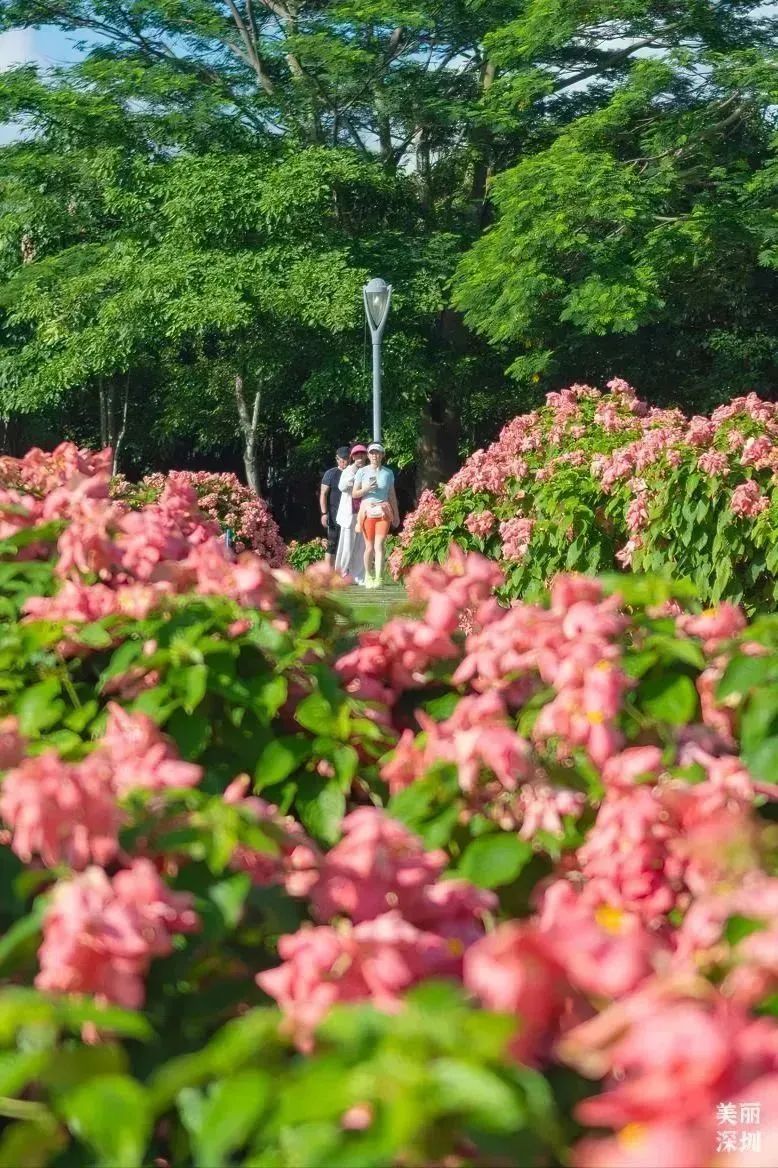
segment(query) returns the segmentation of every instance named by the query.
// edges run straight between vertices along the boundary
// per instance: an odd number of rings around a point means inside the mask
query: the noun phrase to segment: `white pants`
[[[357,515],[353,514],[350,526],[341,528],[335,562],[335,570],[355,578],[361,578],[364,574],[364,551],[365,545],[363,535],[355,531]]]

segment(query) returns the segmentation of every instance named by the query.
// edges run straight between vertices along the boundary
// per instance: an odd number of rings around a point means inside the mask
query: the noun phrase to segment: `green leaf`
[[[443,721],[449,718],[453,714],[460,699],[460,695],[455,692],[450,692],[422,703],[426,713],[436,721]]]
[[[119,1036],[147,1042],[153,1035],[152,1027],[143,1015],[117,1006],[104,1006],[89,998],[80,999],[75,997],[53,998],[57,1018],[61,1024],[76,1033],[80,1032],[85,1024],[91,1023],[100,1030],[110,1032]]]
[[[198,759],[207,747],[212,735],[212,724],[207,718],[186,713],[184,709],[178,708],[172,714],[165,727],[166,732],[173,737],[179,749],[181,756],[187,761],[193,761]]]
[[[342,819],[345,813],[346,803],[345,795],[336,780],[325,782],[317,776],[306,776],[306,782],[298,787],[296,806],[303,824],[316,839],[328,845],[334,844],[340,836]]]
[[[685,674],[664,674],[644,679],[637,692],[637,701],[642,709],[656,719],[674,725],[685,725],[692,720],[698,708],[698,696],[693,681]]]
[[[771,686],[756,691],[747,702],[741,718],[741,741],[744,755],[750,757],[766,738],[770,738],[778,734],[778,686]],[[773,775],[771,781],[775,780]]]
[[[67,1134],[54,1117],[41,1114],[38,1119],[15,1123],[5,1128],[0,1139],[0,1168],[43,1168],[55,1161],[56,1154],[67,1144]]]
[[[252,707],[257,716],[265,723],[269,723],[287,699],[288,693],[288,685],[287,680],[284,676],[279,675],[266,678],[253,679],[247,682],[247,687],[252,699]]]
[[[127,1054],[122,1046],[105,1042],[92,1046],[78,1046],[68,1049],[57,1049],[41,1079],[55,1095],[67,1091],[88,1080],[109,1075],[123,1075],[127,1072],[129,1062]]]
[[[206,694],[208,677],[208,667],[204,664],[196,664],[183,669],[179,670],[169,679],[175,684],[182,694],[183,700],[182,704],[186,713],[192,715]]]
[[[282,781],[298,769],[311,754],[311,744],[309,740],[296,736],[286,736],[271,741],[260,754],[255,771],[255,788],[259,791]]]
[[[387,810],[390,815],[409,825],[417,824],[429,814],[435,802],[435,798],[439,785],[439,781],[436,775],[428,775],[417,780],[398,792],[390,799]]]
[[[0,1052],[0,1097],[15,1097],[23,1092],[33,1079],[38,1079],[53,1056],[51,1048],[41,1050]]]
[[[58,678],[51,677],[25,690],[16,705],[16,713],[19,720],[19,729],[24,736],[36,736],[41,730],[51,727],[60,719],[65,709],[64,703],[60,700],[61,684]]]
[[[295,712],[295,719],[300,726],[316,734],[323,734],[332,733],[336,724],[336,716],[330,701],[319,691],[314,691],[301,701]]]
[[[523,1126],[525,1119],[525,1108],[519,1094],[513,1090],[491,1070],[459,1060],[445,1058],[434,1061],[431,1067],[432,1089],[439,1107],[445,1112],[463,1115],[489,1130],[513,1132]]]
[[[194,1122],[194,1111],[190,1109],[189,1120],[196,1165],[200,1168],[222,1168],[232,1153],[241,1147],[248,1141],[262,1114],[271,1091],[272,1079],[266,1071],[247,1069],[216,1084],[208,1095],[203,1097]]]
[[[479,887],[491,889],[512,883],[532,857],[532,850],[529,843],[512,834],[500,833],[480,837],[469,844],[460,862],[458,874]]]
[[[776,668],[776,661],[771,655],[761,656],[751,656],[740,654],[733,657],[728,664],[716,689],[717,697],[722,700],[732,695],[744,696],[752,689],[765,681]]]
[[[89,1144],[94,1151],[100,1168],[142,1168],[151,1128],[151,1114],[145,1090],[134,1080],[124,1075],[109,1075],[91,1080],[61,1098],[59,1108],[70,1129],[77,1138]]]
[[[724,935],[729,945],[734,946],[748,936],[765,928],[765,921],[753,919],[735,913],[727,919],[724,931]]]
[[[109,647],[113,643],[113,639],[106,629],[100,624],[96,622],[93,622],[79,626],[76,639],[78,643],[97,650],[103,649]]]
[[[753,749],[743,752],[743,758],[749,770],[755,779],[773,784],[778,783],[778,736],[773,736],[758,743]]]
[[[35,903],[30,913],[14,923],[0,939],[0,966],[4,965],[16,953],[18,949],[25,946],[32,938],[36,938],[40,932],[46,905],[45,899],[41,897]]]
[[[251,877],[246,873],[238,873],[211,886],[209,894],[210,898],[217,906],[222,916],[225,926],[229,929],[235,928],[241,918],[245,901],[251,887]]]

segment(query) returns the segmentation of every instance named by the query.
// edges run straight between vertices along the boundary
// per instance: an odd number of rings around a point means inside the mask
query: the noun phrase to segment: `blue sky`
[[[75,46],[76,37],[69,37],[55,29],[34,30],[30,29],[19,29],[0,35],[0,71],[17,64],[29,61],[34,61],[45,66],[68,63],[78,56]]]

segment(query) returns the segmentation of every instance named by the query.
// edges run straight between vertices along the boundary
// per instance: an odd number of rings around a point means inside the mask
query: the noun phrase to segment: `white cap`
[[[368,447],[368,453],[372,452],[376,452],[385,453],[385,448],[381,443],[377,442],[371,442]]]

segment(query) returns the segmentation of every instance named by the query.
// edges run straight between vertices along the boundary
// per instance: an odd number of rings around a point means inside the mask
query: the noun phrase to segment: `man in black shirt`
[[[339,486],[340,476],[348,464],[350,456],[350,448],[343,446],[336,451],[336,466],[329,469],[324,473],[321,484],[319,497],[321,522],[327,533],[327,542],[325,562],[330,569],[334,568],[334,563],[340,531],[336,519],[341,497]]]

